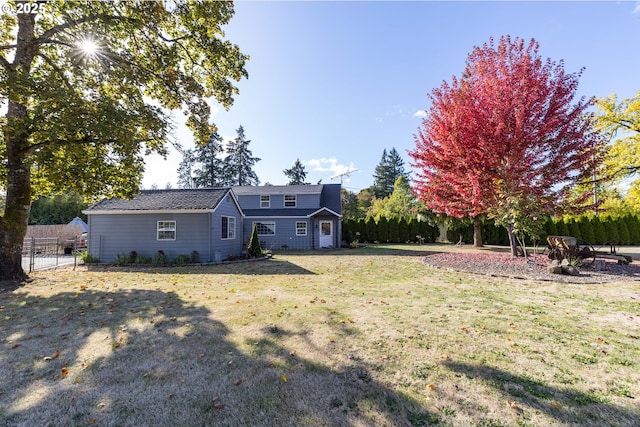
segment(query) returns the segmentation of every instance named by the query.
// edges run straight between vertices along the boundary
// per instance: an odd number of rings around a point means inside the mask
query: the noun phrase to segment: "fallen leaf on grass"
[[[521,415],[524,413],[523,409],[519,407],[515,401],[507,401],[508,406],[510,407],[512,411],[514,411],[517,415]]]
[[[43,359],[43,360],[48,361],[53,360],[59,357],[60,356],[60,352],[61,351],[57,350],[50,356],[45,356]]]
[[[286,376],[283,374],[282,373],[281,378],[282,382],[286,382],[285,383],[288,381]]]
[[[242,384],[242,380],[240,379],[239,379],[235,381],[234,380],[233,385],[238,386],[241,384]]]
[[[61,371],[61,375],[64,376],[68,375],[69,372],[67,368],[62,368]]]
[[[225,406],[226,405],[220,402],[220,397],[214,397],[212,401],[214,409],[218,409],[219,410],[224,408]]]
[[[20,347],[20,344],[15,344],[10,348],[15,349],[17,348]]]
[[[427,386],[430,390],[434,390],[436,386],[434,384],[430,384]]]
[[[95,419],[90,419],[89,421],[89,425],[91,425],[95,424],[97,420]]]

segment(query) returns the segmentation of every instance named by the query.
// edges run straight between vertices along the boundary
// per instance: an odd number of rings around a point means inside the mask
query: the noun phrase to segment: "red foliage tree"
[[[601,159],[603,139],[592,130],[590,117],[586,110],[592,102],[582,98],[573,103],[581,72],[572,74],[565,73],[563,62],[543,61],[538,53],[538,43],[532,39],[527,45],[522,39],[503,36],[496,47],[492,39],[481,47],[475,47],[468,56],[466,67],[460,79],[453,77],[451,83],[444,82],[428,96],[432,104],[415,139],[416,148],[410,154],[418,171],[413,180],[415,192],[426,204],[429,209],[456,217],[475,217],[487,214],[508,229],[513,255],[517,247],[514,234],[528,218],[567,206],[569,191],[576,183],[587,179]]]

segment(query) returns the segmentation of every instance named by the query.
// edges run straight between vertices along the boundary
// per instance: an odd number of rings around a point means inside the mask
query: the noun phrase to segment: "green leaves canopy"
[[[37,15],[6,14],[0,16],[0,97],[2,102],[18,104],[25,113],[3,119],[0,152],[4,160],[10,151],[31,167],[32,196],[70,189],[88,196],[130,196],[138,190],[144,166],[143,154],[153,152],[165,154],[173,125],[166,111],[180,109],[187,117],[187,125],[193,132],[197,143],[204,144],[215,127],[209,124],[210,108],[207,101],[212,98],[228,109],[238,91],[232,82],[248,76],[244,66],[248,57],[240,52],[239,47],[224,39],[222,27],[233,16],[233,4],[229,2],[195,1],[159,2],[153,1],[99,2],[73,2],[60,0],[47,2]],[[0,185],[6,185],[10,161],[0,165]],[[94,54],[84,51],[81,44],[92,41],[98,48]],[[20,135],[20,143],[8,148],[9,135]]]

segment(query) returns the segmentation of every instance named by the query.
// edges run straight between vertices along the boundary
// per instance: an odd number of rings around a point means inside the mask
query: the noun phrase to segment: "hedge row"
[[[574,236],[582,242],[597,245],[603,245],[611,242],[617,245],[640,245],[640,218],[631,215],[617,218],[607,217],[592,217],[584,216],[575,218],[555,219],[548,219],[544,220],[545,235],[542,236],[542,242],[546,242],[546,236],[554,235]],[[497,226],[491,221],[486,221],[483,225],[483,243],[494,245],[508,245],[509,241],[506,229],[501,226]],[[463,226],[448,231],[448,240],[457,242],[461,233],[464,242],[469,243],[473,242],[473,225]]]
[[[623,217],[614,218],[610,217],[592,217],[584,216],[576,218],[550,219],[543,220],[545,233],[541,240],[545,244],[547,235],[561,235],[577,237],[580,241],[596,245],[603,245],[611,242],[617,245],[640,245],[640,217],[628,215]],[[425,242],[434,242],[438,235],[438,228],[415,219],[401,220],[382,218],[377,222],[371,217],[366,219],[348,219],[343,222],[342,233],[343,241],[350,243],[356,240],[363,242],[372,242],[376,241],[394,243],[417,242],[417,235],[421,236]],[[494,224],[490,219],[483,222],[482,235],[484,244],[508,246],[510,242],[505,228]],[[473,243],[473,224],[448,229],[447,235],[450,242],[458,242],[461,234],[464,243]]]
[[[342,240],[348,243],[356,241],[363,242],[384,242],[395,243],[418,242],[418,236],[422,237],[424,242],[434,242],[438,234],[437,228],[426,223],[412,218],[408,220],[404,219],[389,219],[382,217],[376,222],[372,216],[366,219],[345,219],[342,226]]]

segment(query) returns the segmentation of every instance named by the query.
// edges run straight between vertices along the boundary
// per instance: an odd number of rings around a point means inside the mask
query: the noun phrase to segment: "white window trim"
[[[297,205],[297,195],[293,194],[293,195],[288,194],[290,195],[284,195],[284,207],[287,208],[295,208]],[[287,201],[287,197],[293,197],[293,206],[287,206],[287,202],[290,202],[291,202],[291,200]]]
[[[177,224],[175,220],[158,220],[157,223],[156,233],[157,241],[175,241],[177,236]],[[160,238],[160,232],[163,231],[173,231],[173,238]],[[167,227],[166,223],[173,223],[173,230],[169,229],[164,229]],[[165,223],[162,230],[161,230],[160,225],[161,223]]]
[[[270,196],[268,195],[260,195],[260,208],[270,208]],[[262,198],[264,197],[267,198],[266,202],[266,206],[263,206],[263,202]]]
[[[306,221],[297,221],[296,224],[296,236],[307,236],[308,224]],[[304,224],[304,233],[299,233],[299,224]]]
[[[258,229],[258,236],[275,236],[276,234],[276,222],[274,221],[257,221],[253,222],[253,225],[257,227],[256,223],[257,224],[268,224],[273,226],[269,228],[272,228],[273,232],[272,234],[260,234],[260,232]]]
[[[224,215],[221,215],[221,240],[234,240],[236,237],[236,217]],[[227,225],[226,236],[228,237],[222,237],[222,226],[223,218],[227,218]],[[232,230],[232,237],[229,237],[229,230]],[[233,227],[230,227],[230,223],[233,223]]]

